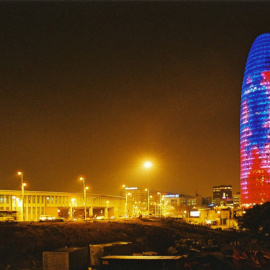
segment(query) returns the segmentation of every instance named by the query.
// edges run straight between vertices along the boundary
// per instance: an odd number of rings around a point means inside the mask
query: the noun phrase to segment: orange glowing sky
[[[270,31],[269,3],[217,2],[206,1],[198,2],[28,2],[0,3],[0,61],[1,65],[0,94],[0,151],[1,155],[0,170],[0,189],[20,189],[20,180],[16,174],[19,169],[23,171],[28,190],[43,190],[81,192],[83,187],[78,177],[84,176],[91,193],[120,194],[121,185],[146,187],[146,173],[142,166],[145,160],[150,160],[154,163],[149,173],[150,189],[194,195],[196,188],[201,195],[210,196],[214,185],[231,184],[234,192],[239,191],[239,121],[241,88],[246,59],[252,42],[259,34]]]

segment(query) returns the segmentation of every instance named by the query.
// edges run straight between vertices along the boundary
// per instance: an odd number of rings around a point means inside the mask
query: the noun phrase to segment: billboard
[[[200,211],[190,211],[190,217],[200,217]]]

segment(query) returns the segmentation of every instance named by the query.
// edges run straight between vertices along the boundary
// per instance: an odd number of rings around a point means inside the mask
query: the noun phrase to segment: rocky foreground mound
[[[240,269],[253,268],[270,269],[270,255],[268,259],[269,241],[254,239],[252,240],[249,236],[235,232],[228,232],[190,225],[177,221],[169,219],[159,220],[136,220],[119,221],[79,222],[39,223],[0,223],[0,269],[6,270],[7,269],[42,269],[42,255],[43,251],[52,251],[59,248],[68,247],[83,247],[92,244],[106,243],[120,241],[131,241],[134,245],[134,253],[138,253],[164,255],[185,255],[185,269]]]

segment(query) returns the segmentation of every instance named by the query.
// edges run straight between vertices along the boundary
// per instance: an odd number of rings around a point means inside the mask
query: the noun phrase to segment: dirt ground
[[[157,220],[149,220],[131,219],[133,220],[86,222],[64,222],[52,223],[48,222],[14,223],[0,223],[0,270],[31,269],[42,269],[42,255],[43,251],[52,251],[59,248],[70,247],[84,247],[90,244],[96,244],[113,242],[118,241],[131,241],[134,245],[134,253],[140,253],[152,251],[159,255],[184,255],[186,259],[185,269],[245,269],[245,264],[239,259],[233,257],[236,252],[233,246],[237,244],[239,258],[241,258],[240,247],[247,247],[249,250],[264,246],[255,241],[251,243],[251,239],[236,232],[228,232],[190,225],[177,221],[169,219]],[[264,249],[269,249],[265,245]]]

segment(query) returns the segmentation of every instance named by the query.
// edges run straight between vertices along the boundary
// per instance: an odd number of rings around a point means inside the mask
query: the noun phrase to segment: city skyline
[[[1,126],[0,145],[1,160],[0,165],[0,189],[20,189],[20,180],[16,172],[23,171],[27,190],[82,192],[80,177],[84,177],[90,193],[119,194],[122,185],[146,187],[149,180],[149,189],[194,195],[196,191],[203,196],[211,196],[213,185],[232,185],[234,193],[240,190],[239,117],[242,80],[250,46],[258,35],[270,32],[269,3],[241,2],[218,3],[210,2],[85,2],[57,2],[1,3],[2,14],[0,20],[1,29],[0,40],[1,77],[0,84],[0,122]],[[142,166],[146,160],[151,161],[153,165],[148,174]]]

